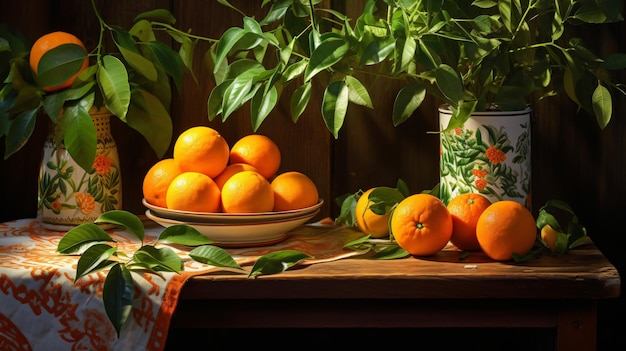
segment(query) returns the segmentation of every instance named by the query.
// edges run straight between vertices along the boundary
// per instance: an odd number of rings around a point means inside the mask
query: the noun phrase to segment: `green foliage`
[[[587,237],[587,232],[586,228],[579,220],[573,209],[566,203],[560,200],[549,200],[540,208],[536,223],[538,229],[540,230],[547,225],[551,226],[557,233],[556,249],[555,254],[564,254],[571,249],[581,244]],[[547,247],[546,243],[539,237],[544,247]]]
[[[38,113],[43,110],[58,128],[57,144],[64,142],[69,153],[83,169],[90,170],[96,154],[96,132],[88,112],[92,106],[104,106],[122,121],[143,135],[158,157],[162,157],[169,147],[174,132],[169,111],[171,99],[172,82],[180,92],[185,69],[192,69],[193,50],[197,39],[190,34],[173,27],[176,19],[167,10],[159,9],[139,14],[129,30],[107,24],[100,16],[93,0],[92,6],[100,26],[100,34],[96,47],[88,55],[79,45],[71,44],[62,45],[45,53],[40,60],[37,75],[32,72],[28,60],[30,44],[24,37],[16,34],[7,28],[0,28],[0,121],[0,137],[5,136],[5,160],[24,146],[32,134]],[[91,65],[81,73],[70,88],[48,93],[42,87],[58,85],[78,72],[86,56],[91,60]],[[178,53],[155,37],[157,31],[165,32],[181,45]],[[114,50],[106,52],[104,43],[107,33],[113,38]]]
[[[401,179],[399,179],[395,188],[383,186],[377,187],[369,193],[368,200],[370,204],[368,208],[374,213],[380,215],[392,213],[395,208],[404,198],[408,197],[411,193],[406,183]],[[364,236],[345,245],[344,247],[356,250],[374,253],[367,258],[384,260],[403,258],[409,256],[408,252],[398,246],[395,241],[392,235],[383,242],[370,241],[370,235],[364,235]],[[361,188],[354,193],[341,196],[336,199],[341,208],[339,216],[335,220],[335,224],[342,224],[351,227],[357,227],[356,218],[356,204],[364,192]]]
[[[132,271],[140,274],[149,273],[160,275],[162,271],[178,273],[185,268],[181,257],[171,248],[162,244],[173,244],[194,247],[188,254],[195,261],[236,272],[245,273],[243,269],[226,250],[210,244],[214,243],[191,226],[183,225],[174,225],[164,229],[153,244],[144,243],[145,230],[140,218],[124,210],[113,210],[103,214],[92,223],[82,224],[67,232],[58,243],[57,250],[60,254],[76,254],[81,255],[77,264],[75,282],[88,274],[108,269],[103,288],[103,301],[106,312],[118,335],[130,315],[134,300],[134,284]],[[258,259],[248,276],[275,274],[286,270],[309,256],[298,251],[289,250],[271,253]],[[107,223],[113,224],[125,230],[128,234],[141,241],[142,246],[133,253],[120,252],[115,244],[115,240],[97,224]]]
[[[248,276],[253,277],[262,274],[274,274],[286,271],[288,269],[302,260],[310,257],[311,256],[295,250],[283,250],[270,253],[257,259]]]
[[[532,98],[553,96],[562,90],[582,109],[595,117],[601,129],[608,124],[612,115],[612,93],[626,94],[625,86],[611,82],[608,70],[626,69],[626,54],[614,54],[604,59],[592,54],[577,37],[566,41],[565,33],[572,25],[585,24],[589,26],[623,20],[623,4],[618,0],[514,0],[498,1],[484,0],[468,1],[444,0],[440,1],[368,0],[354,21],[336,10],[325,8],[318,1],[282,0],[263,2],[261,6],[270,5],[267,16],[259,22],[244,15],[243,26],[227,29],[212,50],[212,68],[217,86],[209,100],[209,119],[221,114],[223,121],[250,100],[252,123],[255,131],[284,92],[290,91],[290,112],[295,123],[310,102],[311,85],[314,80],[325,86],[320,109],[324,121],[335,139],[343,125],[350,103],[374,108],[369,97],[375,86],[365,87],[383,78],[404,82],[394,101],[392,116],[395,127],[410,118],[429,93],[450,106],[455,124],[461,124],[475,111],[483,111],[494,106],[502,110],[524,109]],[[237,70],[242,63],[252,66],[250,60],[256,63],[253,70]],[[221,3],[240,12],[226,0]],[[291,89],[284,89],[289,84],[297,85]]]

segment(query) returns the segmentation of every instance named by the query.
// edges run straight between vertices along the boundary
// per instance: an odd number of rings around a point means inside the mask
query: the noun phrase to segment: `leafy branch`
[[[292,92],[289,98],[292,121],[297,121],[311,101],[313,80],[319,81],[325,89],[321,105],[321,115],[330,132],[337,138],[351,103],[374,109],[370,94],[375,88],[366,87],[368,75],[402,81],[406,84],[397,92],[391,117],[396,126],[410,118],[429,94],[449,105],[454,114],[449,128],[461,125],[474,112],[496,107],[502,110],[524,109],[536,92],[542,98],[553,96],[562,91],[576,104],[596,119],[599,127],[604,128],[612,118],[612,93],[626,95],[624,86],[611,81],[608,71],[626,69],[626,54],[613,54],[602,60],[586,48],[580,39],[565,40],[566,29],[580,23],[593,25],[622,21],[621,7],[616,0],[528,1],[501,1],[479,0],[464,2],[446,0],[437,2],[404,0],[384,1],[368,0],[354,21],[338,10],[322,8],[321,0],[309,1],[263,1],[262,6],[272,4],[265,18],[258,22],[252,17],[244,16],[242,27],[230,27],[211,49],[216,86],[208,100],[209,120],[221,114],[223,121],[249,101],[252,126],[256,130],[276,105],[283,92]],[[288,84],[297,84],[294,89],[284,89]],[[235,8],[225,0],[221,4]]]
[[[134,300],[134,282],[132,273],[150,273],[162,277],[164,273],[178,273],[184,270],[184,262],[176,252],[164,244],[173,244],[194,247],[188,254],[193,261],[245,274],[246,272],[225,249],[212,245],[212,241],[189,225],[174,225],[164,229],[153,244],[144,243],[145,229],[140,219],[132,213],[121,210],[113,210],[103,214],[92,223],[82,224],[67,232],[57,245],[57,253],[79,255],[74,282],[89,274],[108,269],[104,283],[102,296],[106,314],[119,336],[122,328],[130,316]],[[302,260],[311,256],[295,250],[285,250],[273,252],[259,258],[248,273],[248,277],[280,273],[290,268]],[[113,224],[123,229],[133,237],[141,241],[141,247],[132,253],[123,252],[118,249],[113,238],[97,224],[104,223]]]

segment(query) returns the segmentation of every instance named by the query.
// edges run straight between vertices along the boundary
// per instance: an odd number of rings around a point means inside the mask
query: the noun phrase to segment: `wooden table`
[[[596,350],[597,300],[620,297],[620,278],[618,272],[594,245],[590,243],[573,250],[561,257],[544,256],[524,263],[503,263],[493,262],[481,253],[474,253],[462,260],[459,251],[445,250],[432,257],[382,261],[363,259],[347,259],[292,269],[277,275],[261,276],[255,279],[246,278],[241,275],[219,273],[191,278],[183,288],[177,309],[171,323],[171,330],[182,328],[450,328],[556,328],[556,350]]]

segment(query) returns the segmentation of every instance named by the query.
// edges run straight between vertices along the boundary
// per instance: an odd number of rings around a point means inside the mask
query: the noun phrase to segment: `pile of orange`
[[[198,126],[187,129],[179,135],[174,145],[173,157],[160,160],[149,169],[143,180],[143,194],[146,201],[152,205],[175,210],[216,213],[254,213],[295,210],[309,207],[318,203],[319,197],[317,187],[307,175],[296,171],[288,171],[277,174],[281,164],[281,153],[276,143],[268,137],[260,134],[250,134],[239,139],[230,147],[227,141],[214,129],[204,126]]]
[[[472,193],[458,195],[449,202],[447,206],[437,197],[427,194],[417,194],[409,196],[398,203],[391,213],[384,215],[375,214],[369,210],[368,194],[374,189],[369,189],[357,201],[355,213],[357,228],[374,238],[386,236],[390,234],[399,246],[414,256],[428,256],[436,254],[450,243],[463,251],[482,251],[493,260],[504,261],[513,259],[513,255],[524,256],[531,251],[537,238],[537,231],[535,219],[527,208],[515,201],[503,200],[493,203],[481,194]]]

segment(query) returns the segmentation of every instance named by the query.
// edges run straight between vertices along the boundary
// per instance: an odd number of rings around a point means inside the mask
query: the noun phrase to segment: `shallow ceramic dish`
[[[214,223],[187,221],[182,221],[160,217],[156,215],[150,210],[146,210],[145,214],[150,219],[162,226],[167,227],[178,224],[186,224],[193,227],[208,238],[213,241],[215,245],[226,247],[245,247],[271,245],[284,240],[287,236],[287,232],[309,221],[319,212],[319,207],[317,210],[298,216],[289,218],[243,223]]]
[[[232,223],[247,224],[253,222],[265,222],[282,220],[296,218],[313,213],[317,213],[323,204],[323,199],[320,199],[316,205],[302,209],[286,211],[255,213],[215,213],[197,212],[174,210],[156,206],[149,203],[144,199],[142,199],[143,205],[150,210],[152,215],[165,219],[170,219],[174,220],[198,223],[210,223],[221,224]]]

